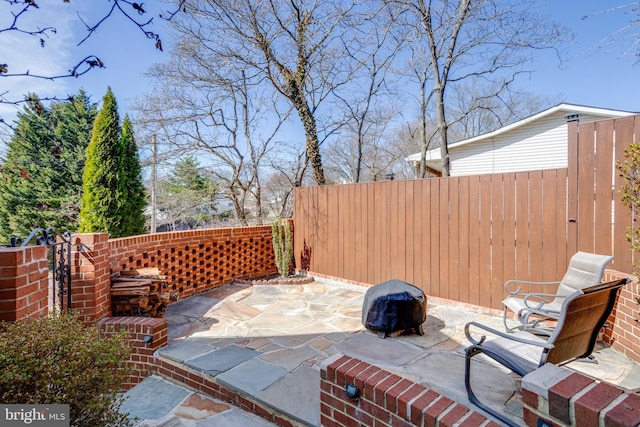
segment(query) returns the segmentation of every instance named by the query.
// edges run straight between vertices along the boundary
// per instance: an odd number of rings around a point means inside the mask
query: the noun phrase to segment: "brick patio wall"
[[[13,321],[24,318],[42,316],[48,312],[48,268],[46,254],[46,247],[35,247],[4,248],[0,249],[0,321]]]
[[[229,283],[235,278],[256,278],[277,273],[272,246],[271,226],[224,228],[160,233],[109,240],[111,274],[116,274],[123,270],[147,267],[156,267],[166,276],[172,293],[176,293],[182,298]]]
[[[346,356],[341,356],[323,366],[321,373],[321,425],[328,427],[350,427],[362,425],[371,426],[396,426],[400,427],[419,426],[432,427],[475,426],[500,426],[477,411],[455,402],[449,398],[421,385],[357,359]],[[346,384],[355,385],[359,390],[359,396],[356,400],[348,397],[345,390]]]
[[[139,383],[156,370],[156,362],[153,355],[155,351],[167,344],[167,339],[168,325],[166,319],[154,318],[132,317],[113,317],[102,319],[98,324],[101,334],[110,335],[116,334],[120,331],[125,330],[130,334],[129,343],[131,350],[130,358],[125,362],[133,367],[133,372],[128,381],[122,385],[123,389],[127,390]]]
[[[634,280],[622,288],[618,296],[617,303],[607,323],[608,326],[604,330],[603,340],[619,351],[631,358],[640,363],[640,342],[638,338],[640,335],[640,326],[637,319],[640,319],[640,306],[636,299],[638,295],[638,278],[632,277]],[[602,280],[607,281],[621,279],[630,275],[614,270],[606,270]]]
[[[547,425],[552,426],[593,426],[632,427],[640,425],[640,396],[623,390],[614,386],[594,380],[584,375],[548,364],[524,377],[522,383],[523,411],[525,423],[529,426]]]

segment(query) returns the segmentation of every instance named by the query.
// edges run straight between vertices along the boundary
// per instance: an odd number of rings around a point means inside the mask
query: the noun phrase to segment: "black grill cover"
[[[367,291],[363,300],[362,323],[366,328],[384,334],[413,328],[417,333],[421,333],[420,325],[426,320],[426,299],[422,290],[408,283],[398,280],[391,280],[371,287]]]

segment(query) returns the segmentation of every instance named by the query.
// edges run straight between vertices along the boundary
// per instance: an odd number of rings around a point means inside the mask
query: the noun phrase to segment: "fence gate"
[[[50,309],[55,309],[61,312],[70,310],[72,306],[71,287],[71,255],[72,251],[71,236],[69,230],[62,235],[58,235],[49,228],[44,229],[36,228],[30,234],[25,241],[12,237],[10,246],[27,246],[35,238],[35,245],[47,246],[48,249],[47,254],[51,290],[50,299]]]

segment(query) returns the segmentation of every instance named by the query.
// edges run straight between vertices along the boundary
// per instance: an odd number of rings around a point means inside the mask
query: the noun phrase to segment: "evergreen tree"
[[[158,205],[164,219],[165,224],[169,224],[171,228],[182,227],[187,227],[191,229],[202,227],[209,223],[216,211],[215,198],[220,186],[212,180],[210,176],[204,174],[197,160],[192,157],[186,157],[175,164],[170,177],[164,181],[159,182]]]
[[[109,87],[103,99],[103,104],[94,123],[91,140],[87,149],[86,162],[83,177],[83,190],[80,217],[80,232],[107,232],[112,237],[120,237],[124,235],[122,209],[124,196],[121,183],[123,179],[123,151],[121,141],[121,131],[115,96]]]
[[[128,116],[125,116],[122,128],[122,132],[121,143],[124,156],[123,159],[123,175],[124,179],[121,181],[123,197],[123,232],[125,236],[145,233],[145,218],[143,213],[146,203],[145,191],[142,178],[137,146],[135,142],[132,124]]]
[[[32,94],[23,111],[19,114],[13,135],[8,144],[7,154],[0,171],[0,238],[4,244],[11,236],[26,237],[35,227],[51,227],[59,233],[77,230],[82,184],[82,171],[84,164],[86,148],[89,142],[97,107],[91,103],[87,95],[82,91],[63,102],[55,102],[48,109]]]

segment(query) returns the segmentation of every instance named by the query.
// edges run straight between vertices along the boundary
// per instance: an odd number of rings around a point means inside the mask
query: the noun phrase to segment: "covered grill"
[[[398,280],[391,280],[371,287],[367,291],[363,300],[362,322],[365,327],[377,333],[382,338],[391,333],[412,329],[419,335],[423,335],[422,324],[426,318],[426,297],[422,290],[408,283]]]

